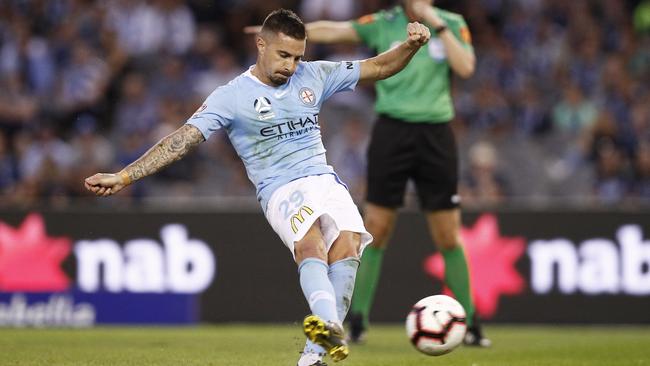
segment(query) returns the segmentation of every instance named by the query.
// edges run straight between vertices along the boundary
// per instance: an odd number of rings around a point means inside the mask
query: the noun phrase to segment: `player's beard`
[[[269,79],[274,85],[279,86],[283,85],[288,82],[289,79],[291,75],[285,75],[278,72],[271,75],[270,74]]]

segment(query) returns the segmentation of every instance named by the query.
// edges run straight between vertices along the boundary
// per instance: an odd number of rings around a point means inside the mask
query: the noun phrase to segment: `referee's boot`
[[[348,337],[348,341],[352,343],[361,344],[365,343],[367,330],[364,326],[363,317],[362,313],[350,313],[348,316],[349,332]]]
[[[309,315],[304,319],[303,326],[303,330],[308,339],[315,343],[324,347],[326,351],[335,362],[345,359],[349,353],[349,349],[345,339],[345,334],[343,328],[338,324],[331,322],[327,322],[315,315]]]
[[[484,347],[490,347],[492,343],[490,339],[486,338],[483,334],[481,325],[478,316],[474,313],[473,319],[473,323],[471,327],[468,327],[463,341],[465,345],[469,346]]]

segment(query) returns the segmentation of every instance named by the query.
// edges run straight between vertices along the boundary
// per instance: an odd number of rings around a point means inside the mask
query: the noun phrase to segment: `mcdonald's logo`
[[[298,210],[298,212],[292,216],[290,220],[291,228],[294,234],[297,233],[298,229],[296,222],[301,223],[305,222],[305,217],[303,216],[303,212],[304,212],[309,215],[312,215],[314,211],[310,208],[307,206],[301,206]]]

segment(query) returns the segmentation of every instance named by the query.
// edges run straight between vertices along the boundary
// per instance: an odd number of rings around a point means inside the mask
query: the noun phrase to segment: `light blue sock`
[[[301,262],[299,266],[300,282],[303,293],[308,303],[312,313],[318,316],[325,321],[331,321],[340,323],[337,313],[335,291],[328,277],[328,266],[326,262],[316,258],[307,258]]]
[[[355,283],[356,275],[360,262],[358,258],[352,257],[348,257],[333,263],[329,267],[328,276],[334,288],[336,299],[338,319],[344,320],[350,307],[352,297]]]
[[[308,303],[313,314],[317,315],[326,321],[332,321],[340,323],[337,313],[336,299],[334,289],[328,277],[328,266],[326,262],[316,258],[307,258],[301,262],[299,266],[300,282],[303,293]],[[326,349],[308,340],[303,351],[306,353],[317,353],[324,354]]]
[[[329,266],[328,277],[333,286],[336,298],[338,319],[344,320],[350,306],[351,298],[353,293],[357,269],[360,263],[359,259],[353,257],[349,257],[338,261]],[[304,352],[321,353],[325,352],[324,348],[308,340],[303,351]]]

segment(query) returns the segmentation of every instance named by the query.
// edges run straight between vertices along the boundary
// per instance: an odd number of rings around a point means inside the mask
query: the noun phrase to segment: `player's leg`
[[[309,218],[319,217],[314,226],[318,225],[318,233],[312,228],[296,243],[294,252],[297,261],[305,261],[309,257],[325,255],[327,263],[327,276],[333,288],[338,320],[344,319],[352,293],[361,250],[373,239],[364,227],[362,218],[348,191],[335,175],[325,174],[304,180],[310,184],[299,187],[304,197],[302,204],[307,205],[312,213]],[[316,314],[306,318],[303,327],[308,340],[298,366],[319,364],[325,351],[336,361],[345,358],[348,353],[344,332],[340,322],[330,321]],[[317,253],[305,252],[303,244],[313,234],[317,234],[320,249]],[[296,227],[296,232],[301,233],[300,229],[305,227]],[[307,221],[307,216],[302,217]]]
[[[418,143],[419,154],[419,168],[414,179],[422,208],[426,213],[426,217],[431,237],[441,252],[445,265],[445,283],[465,309],[468,317],[468,333],[475,332],[477,336],[476,342],[486,345],[489,341],[482,336],[475,314],[475,308],[471,294],[471,288],[469,271],[467,259],[460,239],[460,200],[457,193],[458,175],[458,164],[457,149],[453,133],[448,124],[424,125],[420,126],[421,131]]]
[[[359,255],[362,249],[373,239],[364,227],[362,218],[347,189],[332,175],[326,175],[318,178],[320,182],[319,188],[323,194],[322,214],[319,219],[320,227],[328,253],[328,261],[329,265],[328,276],[334,288],[339,319],[344,319],[350,304],[359,262]],[[311,319],[312,324],[305,323],[305,331],[311,341],[324,346],[334,361],[347,357],[347,348],[342,327],[338,324],[325,325],[320,323],[318,319]],[[327,334],[321,331],[327,327]],[[310,346],[309,341],[305,348]]]
[[[486,347],[491,345],[490,340],[484,337],[476,312],[471,292],[471,282],[467,258],[460,237],[460,210],[456,209],[442,210],[427,213],[427,221],[431,236],[442,254],[445,266],[445,283],[465,309],[467,316],[467,323],[468,329],[465,340],[466,344]]]
[[[347,347],[344,343],[344,336],[341,323],[337,313],[336,294],[328,275],[329,269],[326,247],[320,227],[320,219],[315,222],[302,239],[295,243],[295,256],[299,269],[301,287],[311,309],[312,315],[306,317],[303,326],[305,333],[309,340],[306,345],[302,356],[298,362],[298,366],[318,364],[326,352],[339,359],[345,358],[348,352]]]
[[[339,319],[345,319],[350,306],[358,269],[360,264],[359,255],[361,240],[361,236],[358,232],[342,231],[332,245],[328,255],[329,263],[329,270],[328,275],[335,291]]]
[[[373,236],[373,242],[364,250],[357,276],[349,320],[350,326],[350,339],[355,342],[360,342],[364,340],[364,334],[369,325],[369,317],[380,276],[384,254],[393,230],[396,219],[397,213],[396,209],[384,207],[371,203],[367,203],[364,212],[364,224],[369,233]]]
[[[272,227],[292,254],[299,268],[300,285],[311,310],[324,324],[338,324],[339,329],[342,320],[338,316],[334,289],[328,277],[329,267],[327,254],[334,239],[329,234],[326,241],[322,229],[322,220],[329,220],[325,205],[328,201],[327,190],[333,180],[331,175],[311,176],[298,179],[286,184],[275,191],[268,202],[265,213],[267,219]],[[321,361],[326,349],[309,341],[299,362],[299,366],[323,365]]]
[[[342,231],[331,246],[328,255],[329,265],[328,276],[333,286],[336,300],[337,312],[339,319],[344,319],[347,313],[351,299],[357,270],[359,265],[359,252],[361,241],[361,234],[348,231]],[[299,361],[298,366],[302,366],[301,361],[306,365],[310,365],[317,359],[313,356],[314,352],[319,352],[318,346],[323,346],[328,354],[336,361],[347,357],[348,352],[343,329],[339,324],[320,324],[318,319],[311,317],[306,320],[305,326],[310,328],[306,330],[308,341],[303,352],[303,356]],[[322,330],[328,330],[330,334],[323,334]]]
[[[304,295],[313,314],[317,315],[325,321],[340,323],[336,308],[336,299],[334,289],[328,277],[329,266],[327,256],[326,246],[320,228],[320,218],[312,225],[302,239],[296,242],[294,247],[295,255],[295,259],[299,269],[300,283]]]
[[[363,252],[356,282],[351,309],[348,318],[350,326],[350,340],[357,342],[363,340],[363,336],[369,325],[369,317],[380,276],[384,253],[390,239],[396,218],[396,209],[402,205],[407,181],[413,170],[415,159],[415,152],[413,148],[415,138],[412,127],[407,123],[384,116],[380,116],[374,126],[368,151],[367,194],[367,201],[364,211],[364,225],[374,239],[370,246]]]
[[[426,217],[431,237],[433,241],[437,246],[441,253],[445,264],[445,283],[454,294],[456,298],[463,306],[466,312],[468,319],[467,324],[471,327],[475,309],[471,295],[469,271],[467,260],[464,252],[459,233],[460,227],[460,210],[456,208],[454,209],[440,210],[426,213]]]

